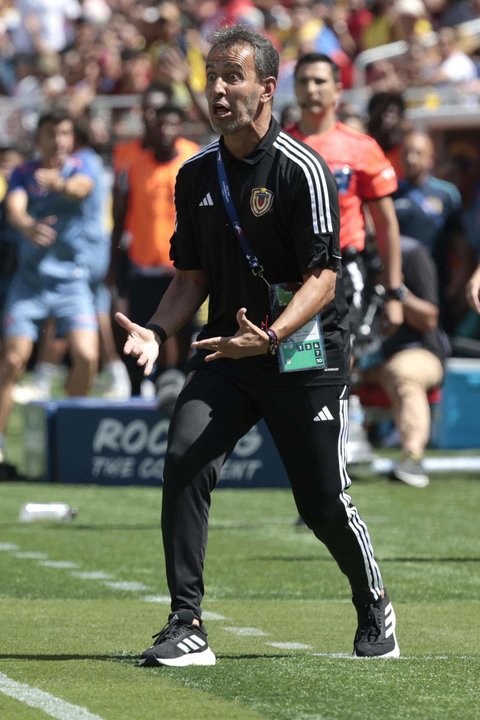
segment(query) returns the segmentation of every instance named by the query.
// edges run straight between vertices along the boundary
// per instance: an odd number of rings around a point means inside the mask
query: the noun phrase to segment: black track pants
[[[274,388],[238,382],[207,368],[192,372],[179,398],[170,426],[168,448],[165,460],[162,514],[162,528],[168,585],[172,599],[172,611],[189,607],[199,616],[204,593],[203,574],[211,493],[217,483],[223,463],[240,438],[263,416],[286,468],[299,513],[318,538],[325,544],[350,582],[355,603],[366,603],[378,598],[383,585],[366,527],[346,491],[350,483],[345,464],[345,448],[348,430],[348,389],[344,386]]]

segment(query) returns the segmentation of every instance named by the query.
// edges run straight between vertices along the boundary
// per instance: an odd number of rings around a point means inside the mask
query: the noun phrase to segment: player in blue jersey
[[[100,345],[99,349],[102,367],[102,381],[96,386],[103,396],[115,399],[125,399],[131,396],[131,384],[125,364],[118,354],[112,328],[111,309],[111,294],[105,280],[109,268],[111,251],[110,238],[107,227],[107,201],[108,181],[102,160],[98,154],[90,145],[88,125],[79,120],[75,121],[75,150],[70,158],[74,163],[80,162],[84,170],[95,180],[92,190],[83,202],[84,232],[85,241],[82,245],[83,263],[88,270],[99,330]],[[66,340],[56,336],[55,323],[48,323],[39,350],[32,387],[27,386],[25,394],[47,399],[51,396],[53,383],[66,352]],[[14,393],[18,397],[18,387]]]
[[[98,154],[89,144],[90,141],[88,127],[77,121],[75,125],[76,141],[76,149],[72,157],[78,157],[85,166],[91,168],[92,173],[97,180],[92,191],[85,201],[85,240],[86,264],[89,270],[91,287],[93,292],[99,330],[100,354],[105,384],[102,396],[117,399],[128,399],[131,394],[131,385],[126,366],[118,354],[112,329],[111,306],[112,299],[110,290],[106,283],[106,278],[110,265],[111,249],[110,236],[106,224],[106,209],[108,182],[103,162]]]
[[[12,389],[25,370],[42,323],[49,318],[55,319],[57,332],[67,338],[71,364],[65,390],[71,396],[87,395],[96,371],[98,355],[98,337],[96,315],[85,258],[85,201],[91,193],[96,181],[91,169],[81,158],[71,156],[74,146],[74,123],[65,111],[57,110],[41,115],[35,136],[40,158],[24,163],[15,169],[10,180],[6,203],[7,219],[19,232],[18,263],[7,297],[4,316],[4,347],[0,373],[0,447],[4,446],[4,435],[12,403]]]

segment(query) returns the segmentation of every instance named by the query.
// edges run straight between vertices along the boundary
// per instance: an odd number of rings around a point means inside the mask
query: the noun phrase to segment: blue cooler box
[[[169,422],[169,418],[161,413],[154,401],[138,399],[112,402],[97,398],[77,398],[53,402],[33,402],[24,407],[24,441],[26,473],[28,477],[62,483],[85,483],[107,485],[161,485]],[[238,443],[222,470],[219,487],[288,487],[288,481],[283,465],[266,426],[262,421],[250,430]]]
[[[432,429],[432,443],[435,447],[447,449],[480,449],[480,359],[451,358],[447,360],[445,378],[442,390],[442,398],[436,414]]]

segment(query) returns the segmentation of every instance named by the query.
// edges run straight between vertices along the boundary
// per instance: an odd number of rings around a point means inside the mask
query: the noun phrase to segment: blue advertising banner
[[[25,406],[25,463],[28,476],[60,483],[82,483],[114,485],[161,485],[169,422],[168,418],[160,413],[154,401],[132,400],[125,402],[111,402],[95,398],[78,398],[45,403],[32,403]],[[219,487],[288,487],[288,482],[283,465],[266,426],[262,421],[250,430],[239,442],[223,467]]]

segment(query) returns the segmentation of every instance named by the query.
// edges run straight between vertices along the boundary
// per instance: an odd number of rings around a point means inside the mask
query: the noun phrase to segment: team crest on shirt
[[[252,212],[256,217],[260,217],[270,210],[273,204],[274,194],[266,188],[254,188],[251,192],[250,205]]]

